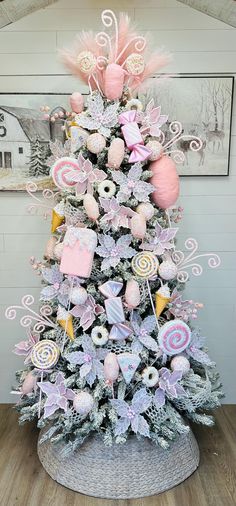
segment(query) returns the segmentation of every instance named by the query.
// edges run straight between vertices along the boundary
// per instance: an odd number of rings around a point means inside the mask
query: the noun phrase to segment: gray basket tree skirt
[[[197,468],[199,464],[199,447],[191,430],[187,435],[181,435],[177,441],[173,442],[170,450],[164,450],[143,437],[139,442],[135,436],[130,437],[126,443],[122,445],[105,446],[101,438],[97,436],[92,436],[87,439],[80,449],[66,458],[62,458],[63,443],[54,444],[47,441],[38,445],[38,455],[43,466],[52,479],[70,489],[90,496],[113,499],[123,499],[136,498],[158,494],[173,487],[188,478]]]

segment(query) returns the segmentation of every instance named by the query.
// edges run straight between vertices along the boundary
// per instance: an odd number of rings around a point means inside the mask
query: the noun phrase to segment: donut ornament
[[[134,273],[135,274],[139,277],[147,279],[147,280],[157,274],[157,272],[159,264],[158,260],[154,253],[153,253],[149,251],[143,251],[134,256],[131,263],[132,269]]]
[[[163,325],[160,330],[158,334],[158,339],[161,350],[167,355],[171,356],[176,355],[183,352],[189,345],[191,340],[191,331],[188,325],[180,319],[176,319],[168,322]]]

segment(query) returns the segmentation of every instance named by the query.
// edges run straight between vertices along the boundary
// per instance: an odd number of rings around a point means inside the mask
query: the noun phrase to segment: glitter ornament
[[[108,342],[108,338],[109,334],[106,328],[102,326],[96,326],[92,329],[91,336],[92,340],[94,344],[98,346],[102,346],[106,344]]]
[[[115,353],[109,352],[106,356],[104,360],[104,373],[105,379],[109,382],[113,383],[118,377],[119,373],[119,365],[117,359],[117,357]]]
[[[149,251],[143,251],[134,256],[131,263],[132,269],[135,274],[140,277],[148,279],[155,275],[157,272],[159,264],[157,257],[151,252]]]
[[[124,140],[120,138],[116,138],[111,141],[111,142],[110,146],[108,150],[108,161],[107,166],[113,169],[119,169],[120,166],[123,160],[125,152],[125,147]]]
[[[161,278],[167,281],[175,278],[178,272],[178,269],[176,265],[172,260],[171,258],[167,258],[169,259],[165,260],[160,264],[159,269],[159,274]]]
[[[58,361],[59,357],[60,351],[58,347],[54,341],[45,339],[36,343],[32,349],[31,354],[31,360],[34,366],[38,369],[43,370],[50,369],[51,367],[55,366]]]
[[[116,191],[116,186],[114,182],[109,180],[104,180],[106,181],[102,181],[98,186],[98,192],[101,197],[106,198],[111,198],[115,195]]]
[[[128,72],[129,73],[133,75],[139,75],[143,73],[145,66],[145,64],[144,59],[142,55],[137,53],[131,53],[126,60],[125,65],[125,67]]]
[[[89,75],[95,70],[96,66],[96,59],[92,52],[88,51],[82,51],[77,57],[77,64],[82,73]]]
[[[104,136],[99,133],[92,133],[87,139],[87,148],[91,153],[98,154],[101,152],[102,152],[106,145],[106,141],[104,137]]]
[[[84,416],[88,414],[92,409],[94,405],[94,400],[91,394],[87,393],[89,392],[82,391],[74,396],[73,402],[73,406],[76,412]]]
[[[142,203],[138,205],[136,209],[136,212],[143,215],[144,216],[146,220],[150,220],[154,215],[155,210],[154,209],[153,205],[149,203]]]
[[[119,65],[115,63],[112,63],[107,65],[105,72],[104,79],[104,93],[108,100],[113,100],[120,99],[122,95],[123,91],[124,79],[125,73],[123,68]]]
[[[70,300],[73,304],[77,305],[81,305],[85,303],[87,299],[88,295],[88,294],[85,288],[81,287],[73,287],[71,291]]]
[[[98,219],[100,212],[99,214],[99,209],[98,204],[96,200],[92,195],[87,193],[84,197],[83,202],[86,214],[91,220],[95,221]]]
[[[179,370],[181,371],[183,375],[187,374],[190,368],[190,363],[188,359],[184,356],[181,355],[174,357],[171,361],[170,365],[172,370],[175,371]]]
[[[146,145],[151,151],[151,153],[149,157],[149,160],[154,161],[160,158],[162,154],[163,150],[163,146],[156,140],[149,140],[147,144]]]
[[[133,309],[137,307],[140,303],[141,296],[138,282],[134,279],[131,279],[127,281],[125,293],[125,300],[126,304],[129,309]]]
[[[179,195],[179,178],[175,164],[173,160],[169,156],[163,155],[163,156],[150,164],[149,170],[151,170],[153,174],[149,181],[156,189],[151,195],[152,199],[157,206],[163,209],[167,209],[171,206],[174,205]]]
[[[155,386],[158,382],[159,378],[159,374],[157,369],[156,368],[152,366],[147,366],[142,373],[142,381],[147,387],[151,387]]]
[[[131,219],[130,222],[130,226],[131,232],[133,236],[134,237],[138,239],[142,239],[145,237],[146,231],[146,221],[145,217],[141,214],[136,213]]]
[[[186,323],[181,320],[175,319],[177,320],[172,320],[164,324],[161,328],[158,334],[158,339],[160,347],[166,355],[175,355],[182,352],[189,346],[191,339],[191,331],[189,327]]]
[[[26,376],[24,381],[23,382],[21,389],[23,395],[26,395],[32,392],[34,389],[36,385],[37,378],[33,372],[34,371],[30,371]]]

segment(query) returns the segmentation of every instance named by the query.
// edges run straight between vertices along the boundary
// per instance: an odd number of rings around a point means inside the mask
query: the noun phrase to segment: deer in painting
[[[190,139],[180,139],[178,142],[178,148],[184,153],[185,157],[184,163],[183,164],[189,165],[188,154],[190,150],[191,152],[191,144],[192,140]],[[202,144],[200,149],[194,152],[199,156],[199,164],[197,165],[201,166],[204,164],[205,156],[206,143],[206,139],[203,139],[201,135]],[[193,128],[189,130],[189,135],[198,136],[197,129],[198,128],[193,127]],[[184,133],[184,130],[182,130],[182,133]]]
[[[211,143],[212,145],[212,152],[214,153],[220,149],[221,148],[222,152],[224,149],[224,145],[223,143],[225,135],[224,131],[217,128],[213,130],[210,129],[210,124],[205,122],[202,122],[204,131],[205,132],[206,140],[210,146]]]

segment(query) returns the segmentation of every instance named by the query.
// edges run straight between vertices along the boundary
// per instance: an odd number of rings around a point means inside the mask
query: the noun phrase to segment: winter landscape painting
[[[58,141],[64,143],[65,141],[65,134],[62,128],[63,124],[63,116],[65,112],[69,108],[68,95],[54,94],[42,94],[32,93],[8,94],[0,93],[0,190],[25,190],[27,182],[31,181],[36,182],[38,189],[48,188],[52,182],[49,176],[49,168],[47,161],[51,154],[50,147],[50,142]],[[39,109],[43,106],[47,106],[49,119],[45,119],[45,113]],[[57,118],[52,121],[49,120],[52,115]]]
[[[167,143],[170,137],[169,127],[172,122],[181,119],[183,139],[176,142],[172,149],[184,151],[184,161],[178,165],[179,174],[183,176],[223,176],[228,175],[229,168],[230,138],[234,77],[230,76],[211,76],[195,75],[187,76],[182,75],[167,79],[161,80],[153,78],[153,87],[149,88],[148,93],[142,93],[139,98],[147,103],[154,95],[155,105],[161,105],[162,114],[168,114],[168,120],[165,133]],[[202,148],[196,152],[191,152],[189,139],[185,137],[189,135],[199,136],[202,140]]]

